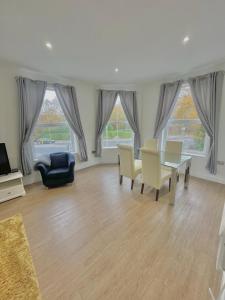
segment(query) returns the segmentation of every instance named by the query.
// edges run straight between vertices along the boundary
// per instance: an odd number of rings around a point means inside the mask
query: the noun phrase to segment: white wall
[[[15,65],[3,62],[0,62],[0,142],[5,142],[7,147],[10,163],[12,168],[19,168],[19,107],[18,102],[17,89],[15,80],[15,76],[22,75],[34,79],[46,80],[50,83],[57,82],[64,84],[71,84],[76,87],[78,102],[83,129],[85,134],[88,151],[88,155],[89,159],[88,162],[77,162],[75,168],[79,169],[99,163],[99,159],[94,157],[95,156],[91,153],[94,148],[94,142],[96,118],[97,98],[97,87],[92,83],[80,81],[75,81],[63,78],[56,78],[49,75],[39,73],[23,69]],[[24,178],[25,184],[31,183],[40,180],[39,172],[33,172],[33,174]]]
[[[144,140],[153,136],[154,129],[154,125],[158,103],[160,86],[161,82],[157,81],[158,82],[147,83],[143,85],[142,90],[142,103],[143,107],[142,114],[142,136]],[[218,171],[216,175],[212,175],[206,170],[205,166],[207,161],[206,157],[193,156],[192,162],[191,173],[194,176],[214,181],[220,182],[225,184],[225,165],[218,165]],[[218,161],[222,161],[225,162],[225,81],[224,86],[221,106],[221,110],[219,124],[219,134],[218,157]],[[224,66],[222,66],[218,69],[224,70]]]
[[[19,119],[19,109],[18,105],[16,85],[14,77],[15,75],[15,69],[11,66],[4,65],[0,65],[0,142],[5,142],[7,147],[10,161],[11,167],[14,168],[18,167],[18,150],[19,136],[18,138],[19,133],[18,129]]]

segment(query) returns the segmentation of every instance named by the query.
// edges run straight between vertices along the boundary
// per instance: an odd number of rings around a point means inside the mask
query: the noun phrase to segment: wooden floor
[[[121,187],[118,183],[118,171],[116,166],[100,166],[77,172],[76,182],[72,185],[49,190],[38,184],[27,187],[27,196],[0,204],[0,219],[11,216],[17,213],[22,213],[34,263],[36,268],[43,299],[112,300],[137,300],[141,299],[154,300],[209,300],[208,291],[209,286],[216,292],[220,283],[220,276],[215,269],[218,240],[218,233],[225,196],[225,186],[191,177],[189,191],[184,190],[181,180],[178,186],[176,203],[174,207],[168,205],[168,190],[166,185],[162,190],[158,204],[154,200],[155,193],[148,188],[145,189],[144,195],[140,195],[140,184],[135,183],[133,192],[130,191],[130,182],[126,179]]]

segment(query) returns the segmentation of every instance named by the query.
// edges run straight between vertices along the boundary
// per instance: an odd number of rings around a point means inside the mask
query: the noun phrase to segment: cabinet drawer
[[[13,186],[9,188],[5,189],[0,189],[0,202],[8,200],[16,197],[21,196],[25,194],[25,192],[22,185],[16,185],[18,186]]]

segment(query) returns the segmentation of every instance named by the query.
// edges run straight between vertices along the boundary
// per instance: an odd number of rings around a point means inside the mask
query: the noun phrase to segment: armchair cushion
[[[66,153],[52,153],[54,154],[50,154],[51,164],[51,169],[64,168],[68,166],[68,154]]]
[[[56,169],[51,169],[48,173],[48,178],[51,179],[56,179],[68,177],[69,173],[69,168],[58,168]]]

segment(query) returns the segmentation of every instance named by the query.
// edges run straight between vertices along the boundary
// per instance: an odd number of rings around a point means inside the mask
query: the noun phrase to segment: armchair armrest
[[[75,158],[73,154],[69,153],[68,154],[68,166],[71,172],[72,171],[74,170],[75,162]]]
[[[39,170],[43,176],[47,175],[47,174],[49,170],[51,168],[42,162],[37,162],[39,163],[36,163],[34,168],[35,170]]]

